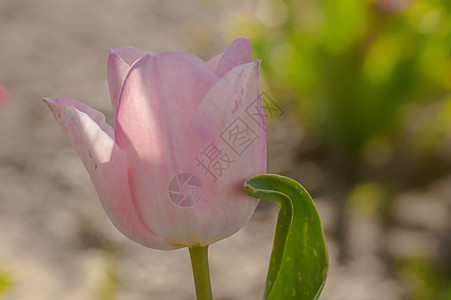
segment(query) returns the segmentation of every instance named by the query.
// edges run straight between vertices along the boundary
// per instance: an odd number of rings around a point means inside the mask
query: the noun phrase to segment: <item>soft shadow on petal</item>
[[[160,81],[161,95],[169,118],[168,122],[172,127],[171,132],[174,132],[173,140],[180,140],[184,138],[188,127],[196,113],[199,105],[210,88],[218,79],[217,75],[212,71],[204,61],[197,57],[188,53],[172,52],[165,52],[155,56],[157,72]]]
[[[143,222],[136,208],[129,184],[125,154],[115,143],[113,139],[113,129],[106,122],[103,114],[78,101],[66,98],[48,98],[44,99],[80,156],[93,182],[102,204],[112,223],[127,237],[145,246],[158,249],[175,249],[162,238],[150,230]]]
[[[193,171],[200,179],[204,187],[202,198],[194,207],[199,226],[199,237],[201,246],[229,236],[238,231],[249,220],[258,204],[257,200],[246,195],[242,189],[242,183],[249,177],[266,172],[266,138],[265,127],[258,86],[259,74],[259,61],[238,66],[227,73],[213,86],[205,97],[191,125],[187,139],[187,144],[192,145],[189,155]],[[209,157],[215,148],[221,152],[214,165],[209,165]]]
[[[186,240],[185,231],[193,227],[193,222],[187,222],[186,219],[193,219],[192,213],[186,209],[182,211],[169,200],[168,191],[169,183],[172,178],[182,172],[186,172],[186,152],[184,140],[188,126],[194,116],[201,101],[210,88],[218,79],[215,73],[208,67],[207,63],[196,57],[186,53],[166,52],[153,56],[147,56],[140,59],[132,66],[123,86],[117,112],[115,130],[116,142],[126,154],[133,193],[144,220],[155,232],[164,237],[171,243],[184,244]]]
[[[141,49],[128,46],[129,47],[125,47],[116,49],[111,49],[108,59],[107,66],[107,74],[110,96],[114,112],[116,112],[117,104],[119,99],[120,93],[123,83],[130,68],[135,61],[144,56],[148,54],[153,54]]]
[[[221,77],[226,73],[238,65],[247,63],[251,62],[251,44],[249,38],[240,37],[232,41],[232,43],[227,47],[223,53],[221,58],[217,65],[215,70],[217,75]],[[208,64],[214,65],[214,63],[217,58],[214,58],[215,60]]]
[[[149,149],[147,145],[143,148],[138,146],[142,139],[153,139],[153,135],[160,133],[168,136],[168,142],[182,142],[188,126],[195,114],[199,105],[211,86],[219,79],[205,62],[197,57],[187,53],[175,52],[165,52],[157,55],[143,57],[132,66],[124,83],[121,93],[121,97],[116,118],[116,128],[124,128],[120,133],[116,132],[116,142],[121,143],[120,137],[121,133],[128,135],[132,143],[136,143],[135,150],[144,155]],[[137,135],[140,137],[135,139],[133,135]]]

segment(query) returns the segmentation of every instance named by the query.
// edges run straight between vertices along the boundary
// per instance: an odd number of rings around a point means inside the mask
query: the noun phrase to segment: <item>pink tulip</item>
[[[263,114],[258,86],[260,61],[251,62],[251,46],[248,38],[237,38],[223,52],[206,62],[191,54],[178,52],[150,53],[131,47],[111,50],[108,60],[108,81],[115,117],[114,129],[106,122],[103,114],[87,105],[68,98],[48,98],[44,99],[80,156],[92,180],[102,204],[111,221],[124,235],[141,244],[155,249],[173,249],[188,246],[205,246],[234,234],[247,222],[252,215],[259,201],[244,194],[242,184],[245,179],[266,172],[266,140]]]
[[[6,102],[8,98],[8,94],[5,88],[1,85],[0,86],[0,105]]]

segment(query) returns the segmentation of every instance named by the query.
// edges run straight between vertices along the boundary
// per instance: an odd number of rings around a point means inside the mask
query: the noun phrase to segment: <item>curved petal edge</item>
[[[168,243],[162,238],[149,229],[144,223],[136,208],[129,184],[126,159],[124,152],[115,144],[113,137],[113,129],[106,122],[103,114],[87,105],[68,98],[43,98],[51,110],[60,125],[77,151],[93,182],[105,211],[116,228],[129,238],[147,247],[167,250],[176,248]]]

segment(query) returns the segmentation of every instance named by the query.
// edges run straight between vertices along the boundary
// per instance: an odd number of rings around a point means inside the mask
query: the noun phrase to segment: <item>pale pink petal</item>
[[[224,53],[220,53],[211,58],[207,63],[212,70],[216,72],[218,65]]]
[[[198,106],[209,89],[217,80],[217,76],[204,61],[187,53],[168,52],[152,56],[147,56],[134,63],[123,85],[116,118],[115,133],[117,144],[125,151],[128,161],[131,186],[144,221],[158,234],[164,237],[174,232],[179,232],[178,239],[166,240],[170,243],[176,243],[183,245],[189,238],[183,232],[190,229],[194,215],[174,205],[170,200],[168,194],[169,181],[176,175],[184,170],[185,162],[184,140],[188,127],[197,110]]]
[[[208,66],[204,61],[197,57],[187,53],[169,52],[165,52],[155,56],[155,60],[161,92],[161,100],[168,114],[165,121],[173,126],[172,131],[175,135],[173,139],[183,139],[190,123],[197,111],[197,109],[205,95],[213,84],[218,80],[217,76]]]
[[[251,62],[251,44],[249,38],[240,37],[232,41],[232,43],[227,47],[223,53],[221,58],[215,69],[217,76],[222,77],[226,73],[235,67],[239,65],[244,64]],[[214,60],[210,63],[213,67],[216,59],[218,58],[214,58]]]
[[[254,62],[236,67],[224,75],[211,89],[201,104],[190,128],[187,144],[192,145],[189,149],[187,161],[191,163],[190,171],[198,176],[204,187],[202,197],[194,207],[197,220],[199,220],[198,242],[202,245],[206,245],[235,233],[250,219],[259,201],[246,195],[242,189],[242,183],[249,177],[266,172],[266,138],[264,116],[258,89],[259,71],[259,62]],[[221,151],[216,164],[211,167],[209,158],[214,152],[214,148]]]
[[[159,249],[174,249],[175,247],[169,244],[162,238],[150,230],[142,221],[141,217],[136,208],[129,184],[125,154],[115,143],[113,139],[113,129],[106,122],[103,114],[78,101],[65,98],[46,98],[45,100],[58,122],[66,133],[81,158],[93,182],[102,204],[112,223],[125,235],[131,239],[146,246]]]
[[[107,68],[107,76],[110,94],[111,102],[112,100],[113,111],[116,112],[117,105],[119,98],[121,89],[126,76],[131,66],[135,61],[149,53],[144,50],[138,48],[130,47],[122,47],[124,48],[111,49],[108,59]]]
[[[135,63],[131,69],[124,83],[116,117],[116,142],[128,154],[130,145],[135,153],[129,154],[143,156],[152,155],[153,149],[158,152],[158,147],[165,149],[172,148],[183,142],[188,126],[196,113],[198,107],[207,91],[218,79],[216,75],[203,60],[187,53],[167,52],[152,56],[146,56]],[[170,146],[159,138],[159,134],[167,135],[166,139]]]
[[[122,107],[122,98],[119,107],[119,118],[123,109],[128,111],[123,114],[132,116],[135,112],[134,118],[124,118],[123,122],[129,132],[134,132],[133,136],[122,136],[123,144],[119,144],[126,150],[129,159],[132,186],[141,212],[146,223],[156,232],[172,244],[184,246],[200,245],[204,246],[231,235],[236,232],[246,223],[253,213],[259,201],[246,195],[242,189],[244,180],[254,175],[266,173],[266,150],[265,127],[258,87],[259,71],[259,62],[237,66],[215,83],[205,96],[188,128],[187,137],[174,140],[169,127],[172,121],[161,106],[160,101],[149,109],[142,105],[131,88],[129,92],[124,89],[122,95],[128,99]],[[198,203],[190,207],[180,207],[170,200],[168,191],[171,180],[176,176],[183,173],[193,174],[199,178],[203,186],[202,196]],[[228,155],[222,159],[233,161],[220,176],[211,164],[209,170],[216,173],[216,180],[202,167],[202,163],[208,166],[208,160],[202,154],[212,143],[219,148],[222,154]],[[237,119],[252,139],[248,147],[237,154],[224,140]],[[138,90],[144,89],[144,82],[156,82],[148,77],[141,78],[145,75],[158,77],[150,59],[148,63],[141,61],[137,64],[149,64],[147,71],[142,70],[141,74],[132,70],[124,86],[130,84]],[[159,100],[161,92],[157,87],[146,87],[142,93]],[[124,130],[117,126],[118,130]]]

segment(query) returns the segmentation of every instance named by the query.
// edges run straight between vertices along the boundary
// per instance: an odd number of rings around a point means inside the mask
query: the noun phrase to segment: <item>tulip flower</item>
[[[1,85],[0,86],[0,105],[6,102],[8,98],[8,94],[5,88]]]
[[[191,54],[178,52],[165,52],[157,54],[131,47],[111,50],[108,60],[108,82],[115,119],[114,129],[106,122],[103,114],[85,104],[69,98],[48,98],[44,99],[80,156],[92,180],[101,202],[112,223],[127,237],[145,246],[157,249],[174,249],[184,247],[199,249],[234,234],[250,219],[259,201],[247,195],[241,188],[246,178],[266,172],[266,143],[264,119],[258,85],[260,61],[251,62],[251,46],[248,38],[237,38],[223,52],[206,62]],[[196,253],[192,252],[192,260],[197,260]]]

